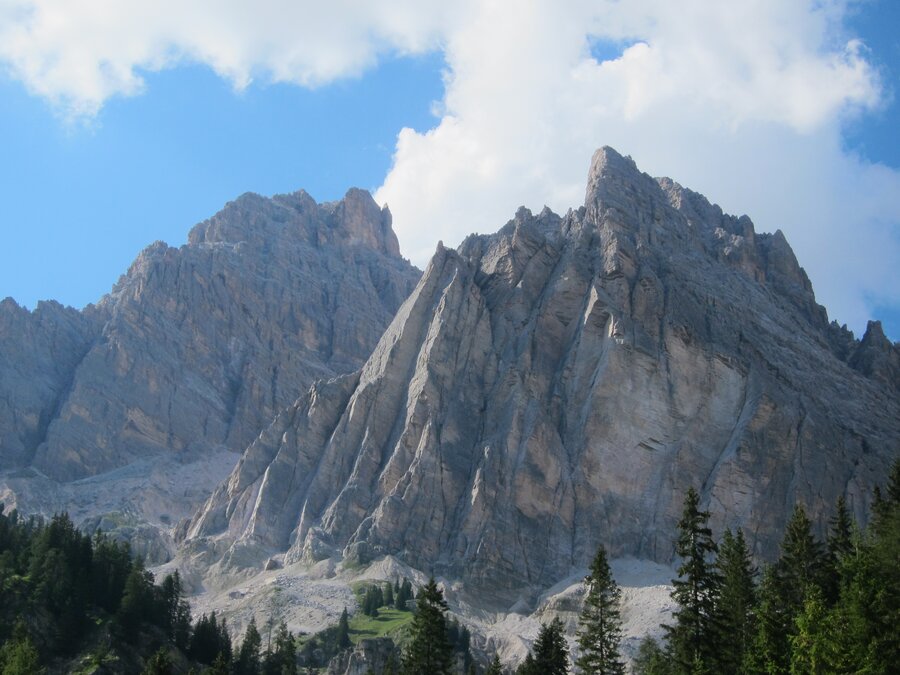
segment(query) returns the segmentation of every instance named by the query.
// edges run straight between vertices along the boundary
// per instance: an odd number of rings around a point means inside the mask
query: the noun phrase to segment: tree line
[[[664,639],[644,638],[632,667],[634,675],[814,675],[836,673],[860,673],[883,675],[900,672],[900,460],[894,462],[884,494],[876,487],[867,528],[862,528],[852,519],[843,496],[836,502],[825,541],[818,540],[803,505],[797,504],[787,525],[776,562],[757,569],[742,531],[727,531],[716,541],[708,524],[710,513],[700,509],[700,497],[694,488],[687,490],[675,550],[680,562],[671,595],[676,607],[670,624],[661,626]],[[618,675],[626,672],[621,650],[621,592],[611,574],[605,550],[600,546],[585,582],[585,600],[578,624],[575,672],[587,675]],[[531,651],[515,669],[506,669],[495,654],[486,675],[561,675],[571,672],[564,625],[558,618],[542,626]]]

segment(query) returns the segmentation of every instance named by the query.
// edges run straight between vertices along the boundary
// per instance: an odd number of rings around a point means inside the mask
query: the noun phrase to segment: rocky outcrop
[[[104,314],[90,307],[82,313],[53,302],[40,302],[32,313],[8,297],[0,303],[0,466],[8,470],[30,465],[38,447],[44,442],[50,424],[58,413],[72,385],[76,368],[102,331]]]
[[[188,245],[176,249],[159,242],[145,249],[97,309],[109,315],[100,336],[81,357],[70,387],[35,454],[33,465],[50,477],[64,481],[101,473],[158,452],[203,453],[211,448],[244,449],[276,414],[316,379],[359,368],[419,275],[399,254],[388,211],[382,212],[367,193],[352,189],[343,201],[319,206],[304,192],[268,199],[249,193],[191,232]]]
[[[895,387],[836,356],[834,332],[784,236],[756,234],[749,218],[728,216],[700,195],[641,173],[631,160],[605,147],[593,159],[584,206],[563,216],[522,210],[495,235],[468,237],[456,251],[439,246],[424,275],[360,372],[318,384],[283,412],[247,449],[238,465],[193,520],[187,532],[193,542],[216,540],[211,550],[228,549],[222,564],[287,550],[287,561],[343,556],[363,562],[387,552],[421,570],[468,582],[466,588],[498,590],[547,585],[586,565],[601,541],[613,555],[668,561],[685,491],[695,485],[712,511],[714,528],[742,526],[759,556],[772,556],[795,500],[803,502],[820,524],[838,495],[844,494],[861,518],[871,491],[900,447],[900,401]]]
[[[191,511],[224,476],[219,469],[225,455],[231,454],[230,466],[274,416],[317,380],[359,369],[421,273],[400,257],[388,210],[379,208],[367,192],[351,189],[341,201],[319,205],[304,192],[267,198],[249,193],[228,204],[221,212],[192,229],[187,244],[176,249],[158,241],[143,251],[107,297],[82,312],[43,302],[31,313],[7,299],[0,307],[0,470],[7,470],[0,493],[25,510],[44,511],[62,509],[94,516],[84,524],[120,519],[104,496],[104,510],[91,509],[98,489],[114,493],[127,477],[129,490],[116,497],[128,506],[128,519],[164,515],[173,522]],[[157,471],[146,462],[157,456],[175,465],[157,484],[141,481]],[[187,485],[172,477],[194,462],[202,462]],[[76,486],[47,489],[46,479]],[[108,480],[82,481],[96,476],[113,476]],[[158,546],[142,534],[148,548]]]
[[[399,663],[400,654],[391,638],[372,638],[361,640],[351,649],[346,650],[337,655],[329,663],[325,675],[365,675],[382,672],[392,658],[396,668]]]

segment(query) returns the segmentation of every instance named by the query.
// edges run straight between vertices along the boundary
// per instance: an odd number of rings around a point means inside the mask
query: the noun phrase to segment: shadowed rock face
[[[192,230],[187,245],[175,249],[159,241],[143,251],[109,294],[83,312],[44,303],[32,314],[7,301],[0,308],[4,351],[0,357],[0,468],[30,465],[54,480],[69,481],[106,472],[158,453],[175,452],[194,458],[212,450],[242,451],[274,417],[316,379],[354,370],[364,361],[420,274],[400,257],[388,210],[381,211],[367,192],[352,189],[342,201],[320,205],[303,192],[268,199],[247,193]]]
[[[608,147],[593,158],[584,207],[560,217],[547,210],[536,216],[524,209],[495,235],[469,237],[455,252],[439,246],[424,275],[359,373],[314,385],[249,446],[239,464],[190,524],[188,539],[217,538],[216,551],[231,545],[224,564],[287,550],[289,561],[338,554],[363,559],[383,553],[397,554],[415,567],[488,588],[514,588],[524,583],[547,585],[586,565],[601,541],[612,554],[669,560],[685,490],[695,485],[714,514],[713,527],[742,526],[760,555],[771,556],[796,499],[821,520],[841,493],[862,518],[870,486],[880,481],[900,442],[900,407],[894,374],[879,376],[878,365],[898,348],[874,338],[859,344],[828,321],[784,236],[756,234],[748,217],[735,218],[668,179],[653,180]],[[846,358],[872,352],[857,371]]]

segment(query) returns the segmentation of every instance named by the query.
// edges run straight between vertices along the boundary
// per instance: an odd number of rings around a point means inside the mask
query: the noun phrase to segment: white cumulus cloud
[[[849,0],[628,0],[461,0],[457,2],[413,0],[307,2],[284,0],[228,1],[0,0],[0,64],[32,91],[73,116],[93,115],[110,97],[139,94],[145,85],[141,74],[187,63],[205,63],[239,89],[255,79],[311,86],[363,73],[383,56],[441,51],[446,61],[445,89],[435,126],[427,131],[399,130],[394,161],[376,197],[390,204],[404,253],[423,266],[439,238],[453,246],[471,231],[494,231],[522,204],[538,209],[546,204],[559,211],[581,204],[589,158],[595,148],[606,143],[633,157],[645,172],[671,176],[733,212],[750,214],[761,231],[783,228],[831,315],[859,330],[875,304],[900,307],[900,171],[860,159],[842,145],[842,128],[847,120],[877,107],[884,96],[876,73],[868,62],[865,47],[843,28]]]

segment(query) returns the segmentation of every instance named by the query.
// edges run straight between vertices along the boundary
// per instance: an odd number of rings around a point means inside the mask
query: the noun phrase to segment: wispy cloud
[[[784,229],[832,316],[860,330],[874,305],[900,307],[900,171],[867,162],[842,146],[842,125],[880,104],[881,85],[862,44],[843,31],[847,1],[754,0],[714,3],[703,0],[569,0],[424,2],[420,0],[361,3],[163,1],[145,3],[104,0],[8,0],[0,9],[0,61],[32,91],[73,115],[92,115],[112,96],[138,94],[144,86],[141,73],[193,61],[207,64],[239,89],[255,78],[311,86],[362,73],[384,55],[442,50],[447,66],[445,92],[434,128],[425,132],[399,131],[393,165],[376,197],[390,204],[404,252],[422,265],[439,238],[453,245],[471,231],[494,231],[520,204],[564,210],[581,203],[589,157],[595,147],[607,143],[632,156],[646,172],[669,175],[720,202],[725,210],[752,215],[760,230]],[[591,54],[594,41],[623,45],[622,52],[600,61]]]

